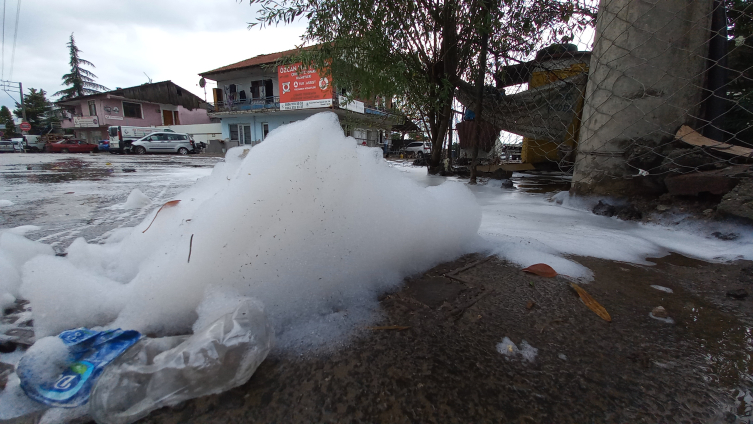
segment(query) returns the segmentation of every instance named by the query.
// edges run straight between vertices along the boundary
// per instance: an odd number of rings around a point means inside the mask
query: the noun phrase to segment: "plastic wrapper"
[[[89,414],[99,423],[117,424],[134,422],[158,408],[174,405],[189,399],[223,392],[246,382],[269,353],[274,341],[274,333],[261,306],[251,301],[244,301],[234,312],[227,314],[193,335],[148,339],[143,339],[105,369],[91,394]]]
[[[20,380],[21,387],[28,397],[38,402],[51,406],[71,408],[85,404],[89,400],[90,393],[98,378],[108,364],[137,342],[142,336],[137,331],[116,329],[103,331],[96,331],[85,328],[63,331],[58,337],[62,340],[63,352],[53,352],[46,350],[34,355],[28,354],[21,358],[16,372]],[[65,369],[52,380],[39,375],[44,373],[45,361],[62,353],[67,356]]]

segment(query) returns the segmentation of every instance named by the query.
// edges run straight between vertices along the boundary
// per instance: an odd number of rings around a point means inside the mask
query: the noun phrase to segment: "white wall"
[[[211,123],[207,124],[179,125],[168,126],[168,128],[176,132],[191,134],[195,142],[204,142],[208,144],[208,140],[217,139],[222,139],[222,125],[219,123]]]

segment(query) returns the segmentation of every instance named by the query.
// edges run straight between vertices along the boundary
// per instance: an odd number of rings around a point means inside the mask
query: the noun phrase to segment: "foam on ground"
[[[24,226],[6,230],[0,232],[0,311],[12,305],[19,296],[19,289],[22,283],[21,273],[21,269],[24,264],[31,259],[39,255],[43,255],[50,256],[54,255],[54,250],[48,245],[31,241],[23,236],[26,232],[38,229],[38,227],[28,226]]]
[[[125,203],[121,205],[116,205],[123,209],[139,209],[148,206],[152,203],[152,200],[141,192],[138,188],[134,188],[129,195]]]
[[[79,238],[69,248],[67,257],[38,256],[24,264],[20,294],[31,302],[37,336],[52,335],[73,327],[102,325],[164,335],[189,332],[201,314],[215,314],[212,301],[196,312],[203,299],[216,292],[256,298],[263,303],[283,345],[325,343],[355,325],[371,318],[378,294],[398,285],[406,277],[468,252],[480,224],[480,211],[471,192],[461,184],[452,183],[426,188],[386,164],[380,150],[357,146],[353,139],[344,136],[335,114],[325,113],[274,130],[264,142],[254,147],[241,146],[228,151],[225,162],[217,164],[211,175],[198,181],[196,185],[175,197],[179,204],[150,212],[144,221],[130,231],[120,231],[103,245],[90,244]]]
[[[559,273],[588,281],[594,279],[591,270],[570,259],[569,256],[583,256],[648,265],[647,257],[662,257],[673,251],[692,258],[715,262],[720,262],[741,259],[753,260],[753,232],[750,227],[728,223],[662,225],[625,221],[593,214],[588,207],[598,199],[571,198],[567,192],[558,193],[551,202],[546,195],[499,189],[498,185],[489,184],[472,188],[482,209],[482,222],[478,233],[488,241],[486,249],[522,267],[526,267],[536,263],[547,263]],[[740,234],[740,238],[734,241],[725,241],[714,238],[710,234],[720,226]]]
[[[14,205],[15,204],[11,201],[3,199],[0,199],[0,207],[6,207]]]

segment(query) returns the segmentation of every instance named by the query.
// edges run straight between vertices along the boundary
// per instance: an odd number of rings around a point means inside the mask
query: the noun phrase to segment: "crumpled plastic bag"
[[[274,342],[274,333],[260,304],[247,299],[231,313],[227,314],[193,335],[147,339],[140,341],[105,369],[91,394],[89,412],[97,423],[116,424],[132,423],[161,407],[175,405],[185,400],[222,392],[243,384],[249,379],[270,351]]]

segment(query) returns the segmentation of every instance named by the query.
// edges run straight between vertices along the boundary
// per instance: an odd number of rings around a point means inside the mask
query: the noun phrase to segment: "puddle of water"
[[[71,158],[58,161],[46,163],[24,165],[2,173],[4,178],[9,184],[38,183],[36,184],[58,183],[76,180],[101,180],[107,177],[113,173],[115,169],[109,168],[101,168],[93,166],[91,162],[80,160],[82,159]]]
[[[564,174],[542,174],[520,173],[515,173],[511,179],[515,187],[521,191],[531,193],[554,193],[562,191],[569,191],[571,186],[571,176]]]
[[[725,408],[725,412],[735,414],[738,422],[753,423],[753,328],[731,313],[720,310],[719,306],[686,289],[682,282],[682,278],[693,279],[693,274],[699,274],[698,285],[706,278],[700,269],[707,273],[710,267],[717,267],[725,265],[712,264],[675,253],[659,258],[647,258],[654,266],[635,266],[615,272],[613,263],[587,258],[577,258],[582,263],[594,270],[598,284],[606,284],[613,290],[625,293],[624,301],[630,301],[643,313],[648,314],[652,307],[662,305],[675,322],[671,337],[665,339],[667,354],[682,357],[687,355],[691,365],[710,386],[729,394],[718,400],[720,408]],[[652,284],[671,288],[673,293],[667,293],[654,289]],[[720,274],[722,269],[715,269]]]
[[[653,263],[657,265],[671,265],[678,266],[695,268],[699,268],[707,264],[707,262],[701,260],[688,257],[673,252],[665,256],[657,258],[646,258],[646,260]]]

